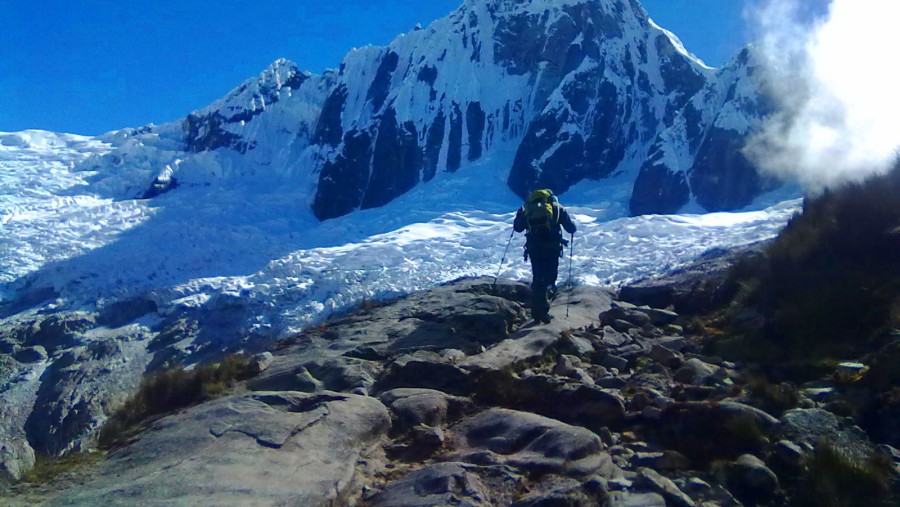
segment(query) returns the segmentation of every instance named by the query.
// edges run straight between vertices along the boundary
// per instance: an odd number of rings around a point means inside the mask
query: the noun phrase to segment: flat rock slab
[[[384,437],[391,425],[387,409],[375,398],[330,392],[311,394],[292,392],[264,392],[229,397],[204,404],[162,419],[131,445],[113,454],[95,478],[80,486],[64,492],[45,505],[331,505],[343,503],[355,490],[353,485],[360,454]]]
[[[563,291],[551,306],[550,313],[554,319],[548,324],[530,324],[520,329],[498,344],[482,353],[471,356],[458,364],[461,368],[473,371],[502,370],[518,364],[540,358],[550,348],[554,346],[560,341],[562,332],[569,329],[588,326],[596,323],[599,314],[610,309],[612,300],[612,293],[605,289],[594,287],[575,287],[570,295]]]

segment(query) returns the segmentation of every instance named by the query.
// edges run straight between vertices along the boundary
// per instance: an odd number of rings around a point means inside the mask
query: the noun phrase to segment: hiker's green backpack
[[[557,210],[554,205],[554,201],[552,192],[546,189],[542,189],[532,192],[525,204],[524,209],[529,235],[535,234],[540,235],[544,235],[548,233],[556,232],[559,215]]]

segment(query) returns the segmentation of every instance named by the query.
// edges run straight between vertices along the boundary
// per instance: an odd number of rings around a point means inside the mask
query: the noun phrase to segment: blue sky
[[[78,0],[4,0],[0,9],[0,132],[33,128],[93,135],[114,129],[175,120],[214,101],[282,56],[313,72],[336,66],[351,47],[369,44],[384,45],[419,22],[425,25],[455,9],[462,0],[343,0],[339,1],[279,0]],[[676,33],[689,50],[711,65],[721,65],[750,39],[741,16],[745,0],[641,0],[654,21]]]

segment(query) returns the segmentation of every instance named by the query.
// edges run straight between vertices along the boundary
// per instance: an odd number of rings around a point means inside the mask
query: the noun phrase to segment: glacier
[[[515,148],[508,145],[452,174],[442,173],[384,206],[321,222],[313,217],[302,194],[282,182],[185,186],[152,199],[109,198],[91,182],[96,173],[78,168],[84,159],[111,151],[112,145],[96,138],[37,131],[0,134],[0,198],[2,202],[0,296],[7,307],[28,293],[53,294],[45,303],[48,310],[96,310],[113,301],[150,296],[163,313],[215,304],[216,299],[240,298],[253,302],[253,315],[247,315],[246,332],[288,334],[367,300],[393,297],[466,276],[498,276],[520,280],[530,278],[529,265],[521,259],[524,236],[511,236],[512,218],[521,201],[504,183]],[[685,265],[709,249],[734,247],[773,237],[800,206],[789,192],[766,196],[743,212],[728,213],[627,216],[627,185],[613,181],[576,186],[561,196],[578,225],[571,262],[573,283],[615,286]],[[560,283],[568,283],[568,258],[561,265]],[[507,242],[511,245],[504,265],[500,266]]]

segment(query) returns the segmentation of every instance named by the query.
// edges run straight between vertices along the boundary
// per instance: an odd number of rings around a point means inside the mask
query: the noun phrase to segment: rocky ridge
[[[262,357],[263,371],[231,395],[161,418],[129,445],[114,451],[73,483],[34,489],[21,485],[11,491],[10,503],[46,500],[48,505],[139,504],[146,501],[231,504],[378,505],[638,505],[657,506],[781,505],[788,501],[806,464],[824,440],[846,453],[880,454],[896,461],[897,451],[873,441],[851,421],[828,411],[820,401],[821,391],[804,390],[789,408],[767,409],[748,384],[746,366],[701,354],[695,322],[669,308],[637,306],[601,289],[579,287],[563,291],[552,307],[553,323],[537,326],[527,320],[528,287],[522,284],[471,278],[375,307],[369,306],[278,343]],[[711,281],[696,290],[721,286]]]

